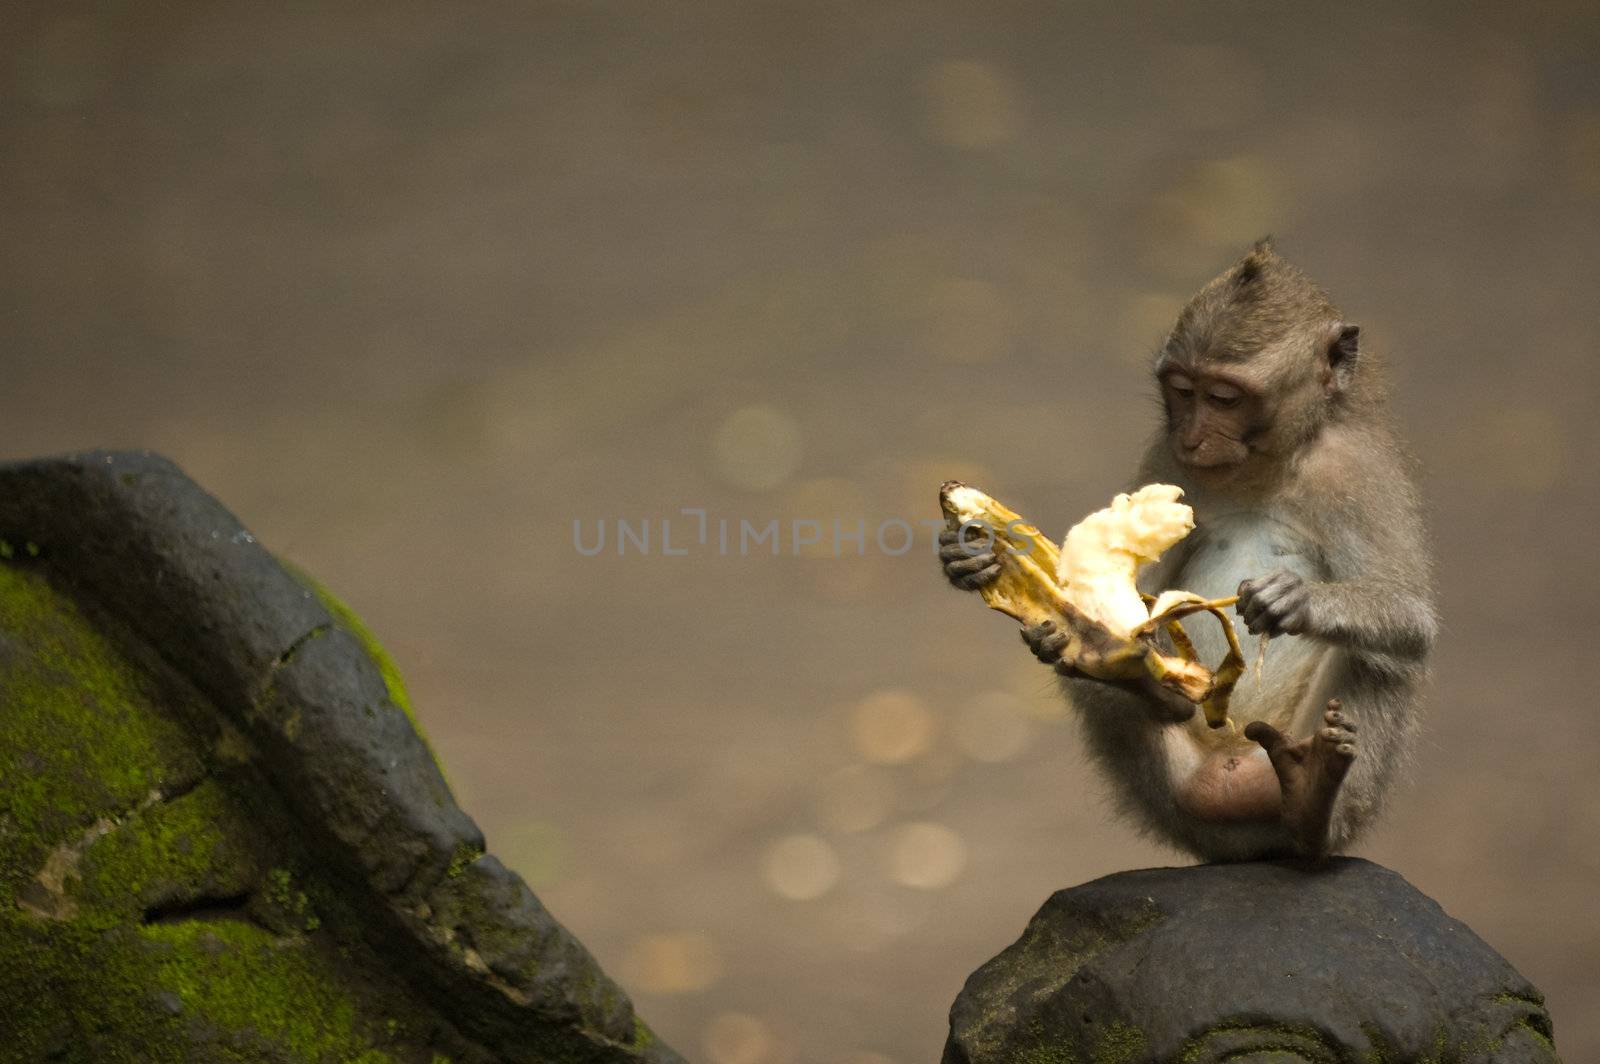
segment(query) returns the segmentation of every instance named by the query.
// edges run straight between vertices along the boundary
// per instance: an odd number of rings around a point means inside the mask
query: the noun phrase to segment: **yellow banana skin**
[[[1073,604],[1056,578],[1060,548],[1020,516],[984,492],[953,480],[941,486],[939,503],[949,528],[973,527],[970,539],[992,538],[999,569],[998,577],[978,590],[986,605],[1029,627],[1050,620],[1069,637],[1060,659],[1080,674],[1104,680],[1136,680],[1145,674],[1200,706],[1210,727],[1219,729],[1228,723],[1228,704],[1233,690],[1244,671],[1244,658],[1230,619],[1222,610],[1237,601],[1233,598],[1206,600],[1187,592],[1166,592],[1158,602],[1144,595],[1146,604],[1157,606],[1152,617],[1123,639]],[[1230,649],[1215,671],[1200,662],[1179,620],[1198,612],[1210,612],[1222,626]],[[1168,655],[1158,644],[1155,632],[1166,630],[1176,653]]]

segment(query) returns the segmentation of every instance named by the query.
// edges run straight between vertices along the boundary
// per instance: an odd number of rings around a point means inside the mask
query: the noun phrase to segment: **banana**
[[[1179,501],[1181,488],[1156,483],[1116,497],[1110,506],[1092,514],[1070,529],[1061,548],[987,493],[953,480],[941,486],[940,503],[948,527],[974,529],[966,538],[991,539],[1001,572],[979,592],[987,605],[1027,626],[1053,620],[1069,637],[1061,659],[1080,673],[1104,680],[1135,680],[1146,674],[1202,707],[1207,722],[1213,729],[1226,725],[1229,696],[1244,670],[1244,660],[1230,618],[1221,611],[1235,599],[1206,600],[1186,591],[1167,591],[1154,600],[1137,592],[1136,573],[1190,533],[1194,526],[1192,509]],[[1212,613],[1222,625],[1230,650],[1214,671],[1197,660],[1193,645],[1180,625],[1181,618],[1201,611]],[[1155,641],[1156,630],[1166,630],[1177,653],[1166,654]]]

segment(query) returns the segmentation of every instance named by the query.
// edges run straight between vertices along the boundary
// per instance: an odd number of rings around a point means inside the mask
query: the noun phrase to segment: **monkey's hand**
[[[1286,569],[1278,569],[1262,577],[1246,580],[1239,584],[1237,610],[1252,634],[1264,634],[1270,637],[1305,634],[1311,625],[1311,589],[1299,575]]]
[[[1052,666],[1059,675],[1093,681],[1125,691],[1139,699],[1141,705],[1147,708],[1153,720],[1158,724],[1181,723],[1191,718],[1196,710],[1195,704],[1146,675],[1130,680],[1109,680],[1092,676],[1063,659],[1062,655],[1070,641],[1070,635],[1053,621],[1047,620],[1034,625],[1025,625],[1021,631],[1022,640],[1042,663]]]
[[[947,529],[940,532],[938,539],[940,545],[939,556],[944,574],[957,589],[975,591],[991,583],[999,577],[1001,569],[992,540],[970,539],[964,542],[960,540],[960,529]]]

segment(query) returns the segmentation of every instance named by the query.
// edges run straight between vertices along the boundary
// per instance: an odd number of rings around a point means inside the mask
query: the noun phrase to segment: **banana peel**
[[[979,592],[986,605],[1028,627],[1051,620],[1069,637],[1061,660],[1085,676],[1112,681],[1138,680],[1147,675],[1200,707],[1210,728],[1225,727],[1232,693],[1246,668],[1232,620],[1224,612],[1237,598],[1208,600],[1186,591],[1167,591],[1155,599],[1133,589],[1135,569],[1155,558],[1193,529],[1192,511],[1176,501],[1179,489],[1156,484],[1119,499],[1073,528],[1101,531],[1110,523],[1139,521],[1138,502],[1151,501],[1166,508],[1167,523],[1158,528],[1142,527],[1119,547],[1107,546],[1104,535],[1069,535],[1067,543],[1075,552],[1067,569],[1080,573],[1096,572],[1101,584],[1093,594],[1059,578],[1063,570],[1061,549],[1031,524],[987,494],[955,480],[941,486],[940,503],[948,527],[976,529],[981,538],[992,538],[1000,574]],[[1214,670],[1201,662],[1180,620],[1203,611],[1216,617],[1230,649]],[[1106,581],[1126,580],[1125,595],[1138,596],[1149,615],[1131,624],[1124,604],[1115,618],[1093,613],[1106,600]],[[1085,549],[1119,553],[1120,557],[1084,558]],[[1169,654],[1157,640],[1164,631],[1174,651]]]

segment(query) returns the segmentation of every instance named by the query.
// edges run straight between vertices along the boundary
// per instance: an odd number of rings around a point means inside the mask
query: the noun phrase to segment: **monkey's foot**
[[[1329,849],[1329,827],[1338,790],[1356,756],[1355,725],[1342,713],[1339,701],[1330,699],[1324,717],[1324,726],[1305,740],[1292,740],[1271,725],[1258,720],[1245,728],[1246,737],[1260,744],[1266,751],[1278,777],[1282,796],[1282,820],[1299,852],[1310,858],[1325,858]]]

